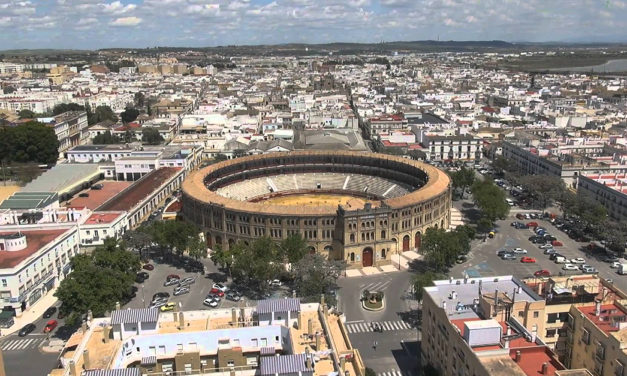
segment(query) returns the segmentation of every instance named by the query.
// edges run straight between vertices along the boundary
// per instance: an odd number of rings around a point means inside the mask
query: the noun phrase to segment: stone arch
[[[208,231],[205,236],[206,239],[207,247],[212,248],[213,246],[213,240],[212,236]]]
[[[311,254],[315,254],[316,252],[316,248],[313,246],[309,246],[308,249],[308,253]]]
[[[355,260],[355,253],[353,252],[351,252],[349,257],[350,261],[350,262],[354,262]]]
[[[403,252],[411,250],[410,249],[410,239],[409,235],[405,235],[403,238],[402,246],[402,250]]]
[[[220,237],[219,235],[215,237],[215,241],[216,245],[221,246],[219,247],[223,246],[223,242],[221,236]]]
[[[415,233],[414,246],[416,249],[420,249],[421,243],[421,233],[422,232],[418,231]]]

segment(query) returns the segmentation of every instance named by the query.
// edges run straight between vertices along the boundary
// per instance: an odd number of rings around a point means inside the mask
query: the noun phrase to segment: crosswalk
[[[22,350],[30,348],[37,348],[40,344],[46,337],[42,336],[40,337],[28,337],[19,339],[7,340],[1,343],[0,348],[4,351],[13,351]]]
[[[345,324],[348,332],[352,333],[373,332],[373,328],[374,324],[379,325],[383,331],[391,331],[406,330],[411,329],[410,325],[404,321],[400,320],[395,321],[390,321],[376,322],[372,323],[366,322],[357,322],[349,323]]]
[[[365,283],[360,285],[361,290],[376,291],[383,291],[389,286],[391,282],[390,280],[385,280],[387,281],[378,281],[365,284]]]
[[[377,373],[377,376],[409,376],[409,373],[406,373],[399,370],[392,370],[388,371],[382,372]]]

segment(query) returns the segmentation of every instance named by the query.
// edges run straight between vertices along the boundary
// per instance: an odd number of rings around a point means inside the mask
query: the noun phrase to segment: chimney
[[[321,294],[320,301],[320,305],[323,306],[325,305],[325,298],[324,294]]]
[[[466,275],[464,275],[464,284],[467,284],[468,278],[468,276]]]
[[[88,350],[84,350],[83,353],[83,360],[84,368],[86,369],[90,369],[91,364],[90,363],[89,352]]]
[[[548,369],[549,371],[548,363],[546,362],[545,361],[542,365],[542,369],[541,374],[543,375],[547,375],[549,374]]]
[[[70,360],[69,362],[70,376],[79,376],[79,373],[78,373],[76,364],[74,360]]]
[[[297,320],[298,329],[301,330],[302,330],[303,326],[302,320],[303,322],[303,316],[301,311],[299,311],[298,314]]]
[[[104,343],[108,343],[109,341],[109,337],[111,330],[112,329],[108,326],[105,326],[103,329],[103,341]]]
[[[308,354],[306,357],[306,367],[307,369],[311,369],[312,367],[311,357]]]
[[[183,329],[185,324],[184,314],[183,312],[179,312],[179,325],[181,329]]]
[[[115,303],[115,308],[116,310],[120,310],[121,308],[120,303],[119,301]]]
[[[498,307],[498,293],[499,293],[498,289],[495,289],[494,302],[494,315],[496,315]]]
[[[237,310],[236,308],[232,308],[232,324],[234,327],[238,327]]]
[[[87,321],[91,322],[93,319],[93,314],[91,310],[88,310],[87,313]]]
[[[601,310],[601,300],[595,300],[595,316],[600,316]]]
[[[243,324],[243,326],[246,318],[246,310],[245,308],[241,308],[240,311],[240,316]]]
[[[307,333],[310,335],[314,334],[313,333],[313,323],[312,319],[309,319],[308,322],[308,329]]]
[[[316,333],[315,339],[316,341],[316,351],[320,351],[321,349],[321,337],[319,333]]]
[[[478,290],[479,298],[481,297],[482,293],[482,280],[480,279],[478,283]]]
[[[521,351],[519,350],[517,350],[515,354],[515,360],[518,364],[521,360]]]
[[[453,281],[453,277],[451,275],[449,278],[449,282],[451,285]]]
[[[85,321],[83,321],[81,325],[82,332],[85,333],[87,332],[87,322]]]
[[[340,367],[343,372],[345,369],[345,364],[346,358],[347,357],[343,356],[341,357],[340,358]]]
[[[507,336],[505,340],[504,347],[505,349],[509,349],[510,345],[510,339],[508,338],[511,334],[511,327],[509,326],[507,327],[506,336]]]
[[[446,302],[444,299],[442,302],[442,307],[445,312],[446,312]]]

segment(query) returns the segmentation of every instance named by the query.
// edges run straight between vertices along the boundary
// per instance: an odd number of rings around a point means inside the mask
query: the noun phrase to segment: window
[[[261,347],[267,347],[267,338],[261,338]]]
[[[624,374],[624,364],[617,360],[616,363],[615,370],[614,374],[616,375],[614,376],[623,376]]]
[[[583,329],[582,338],[581,338],[584,343],[588,345],[589,343],[590,345],[590,334],[588,330],[587,329]]]
[[[2,287],[7,287],[7,281],[6,279],[2,279],[1,281],[2,285]]]
[[[183,352],[183,344],[177,344],[177,351],[179,352]]]
[[[234,367],[235,365],[234,361],[232,360],[228,360],[227,362],[227,366],[230,367]]]
[[[534,311],[533,313],[533,317],[536,318],[540,317],[539,316],[539,312],[538,311]]]

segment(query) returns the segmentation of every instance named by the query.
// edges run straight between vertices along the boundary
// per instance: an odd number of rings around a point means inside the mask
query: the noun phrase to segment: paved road
[[[404,271],[365,277],[343,278],[339,280],[338,309],[346,314],[346,326],[353,346],[359,349],[366,365],[371,368],[380,376],[391,376],[412,375],[416,374],[418,331],[412,325],[412,308],[415,308],[417,303],[409,297],[412,274]],[[361,306],[359,299],[364,289],[371,291],[384,291],[386,307],[381,311],[373,312],[364,310]],[[372,327],[373,322],[381,326],[382,332],[374,332]],[[373,342],[377,341],[376,350]]]

